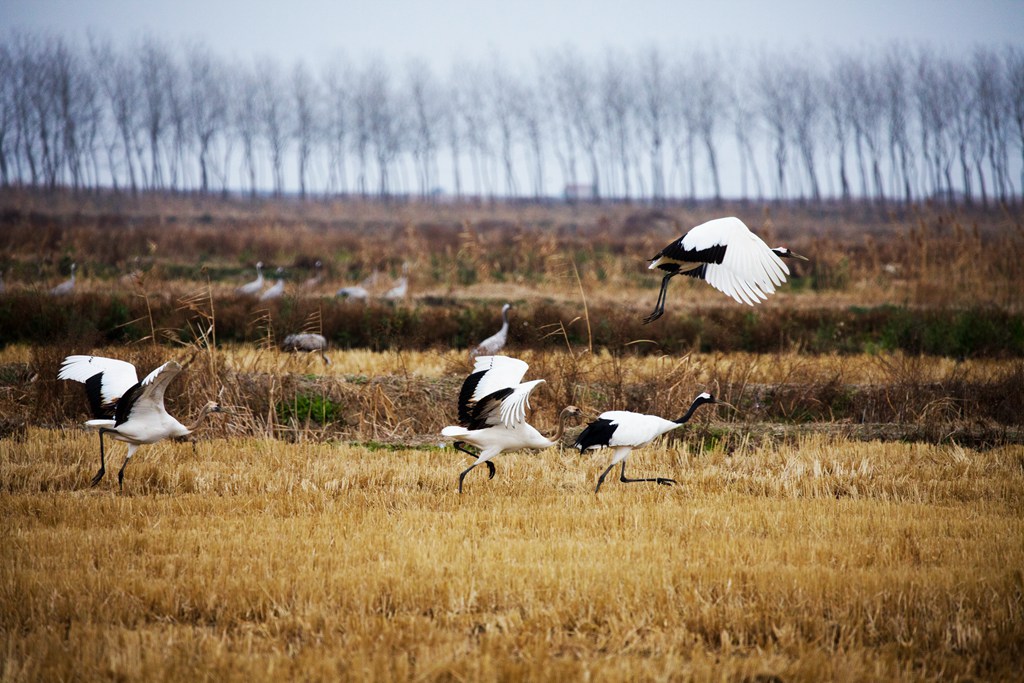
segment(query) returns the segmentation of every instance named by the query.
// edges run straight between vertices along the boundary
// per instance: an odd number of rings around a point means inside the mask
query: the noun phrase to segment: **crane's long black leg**
[[[598,480],[597,485],[595,489],[595,494],[597,494],[601,486],[607,475],[612,469],[614,467],[614,463],[608,467],[600,476]]]
[[[643,323],[647,324],[663,316],[668,284],[670,280],[678,272],[670,272],[664,276],[662,281],[658,299],[654,310],[648,316],[644,318]]]
[[[100,427],[99,434],[100,445],[101,467],[91,481],[91,486],[96,486],[102,479],[105,473],[105,457],[103,437],[104,429]]]
[[[466,442],[457,441],[453,443],[454,448],[461,451],[474,458],[478,458],[478,454],[463,448]],[[488,478],[492,480],[496,473],[496,467],[490,460],[483,463],[487,466],[489,474]]]
[[[671,485],[676,483],[674,479],[661,477],[651,478],[627,478],[625,474],[625,461],[623,461],[620,473],[620,481],[624,483],[647,482],[655,482],[662,485]]]
[[[459,477],[458,491],[461,495],[462,492],[463,482],[464,477],[477,465],[475,463],[462,472]]]

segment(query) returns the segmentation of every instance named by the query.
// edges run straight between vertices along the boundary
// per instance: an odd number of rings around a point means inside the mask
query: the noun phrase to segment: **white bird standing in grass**
[[[661,477],[635,479],[627,478],[625,474],[625,460],[632,450],[647,445],[656,438],[685,424],[692,416],[698,407],[705,404],[725,403],[717,400],[710,393],[704,392],[697,396],[686,413],[678,419],[673,421],[652,415],[648,415],[627,411],[608,411],[603,413],[583,430],[573,445],[582,452],[588,449],[615,448],[611,463],[599,477],[595,491],[597,493],[607,475],[615,465],[621,463],[620,481],[624,483],[645,482],[654,482],[664,485],[671,485],[677,482],[673,479]]]
[[[256,263],[257,274],[257,278],[254,280],[240,286],[235,290],[237,294],[246,295],[256,295],[262,290],[265,281],[262,271],[263,264],[261,261]]]
[[[300,333],[286,336],[282,343],[281,347],[283,351],[302,352],[318,352],[325,364],[330,365],[331,363],[325,352],[327,345],[327,340],[323,335],[312,333]]]
[[[507,342],[509,327],[508,312],[512,305],[507,303],[502,306],[502,325],[498,332],[481,342],[470,354],[474,356],[479,355],[493,355],[502,350]]]
[[[473,373],[465,380],[460,391],[458,408],[459,425],[445,427],[441,432],[443,436],[456,438],[454,447],[475,458],[475,462],[459,475],[458,490],[461,495],[464,477],[477,465],[486,464],[489,471],[489,479],[495,476],[495,466],[490,460],[505,451],[527,448],[532,449],[545,449],[560,443],[567,419],[580,414],[579,408],[570,405],[561,411],[558,428],[552,439],[547,439],[526,421],[526,411],[529,407],[529,397],[534,388],[546,380],[542,379],[521,383],[529,366],[523,361],[505,356],[481,356],[476,359]],[[478,455],[463,447],[467,443],[480,449]]]
[[[276,274],[278,278],[275,284],[264,292],[259,298],[260,301],[266,301],[280,298],[284,295],[285,287],[283,276],[284,271],[282,267],[277,267]]]
[[[384,298],[388,300],[396,300],[403,299],[407,296],[408,290],[408,264],[403,264],[402,271],[402,276],[396,280],[392,287],[384,294]]]
[[[135,367],[128,362],[97,356],[73,355],[65,358],[58,374],[58,379],[78,381],[84,384],[94,419],[84,422],[87,426],[99,428],[101,467],[90,483],[95,487],[105,475],[104,433],[128,444],[128,451],[124,462],[118,473],[119,488],[123,490],[124,469],[140,445],[157,443],[166,438],[188,436],[210,412],[222,412],[219,404],[211,401],[207,403],[191,427],[186,427],[166,412],[164,405],[165,388],[184,368],[175,361],[170,361],[155,369],[139,383]]]
[[[304,288],[311,289],[319,286],[323,279],[322,268],[322,261],[316,259],[314,266],[314,275],[306,280],[304,284]]]
[[[659,269],[665,272],[655,309],[644,320],[645,325],[663,315],[668,284],[672,277],[683,274],[703,280],[740,303],[752,305],[766,299],[784,282],[790,270],[780,257],[808,260],[784,247],[771,249],[738,218],[728,217],[711,220],[695,227],[663,249],[650,260],[649,269]]]
[[[76,278],[75,274],[77,266],[74,262],[70,267],[70,278],[67,280],[54,287],[50,291],[51,294],[57,296],[69,295],[73,293],[75,288]]]

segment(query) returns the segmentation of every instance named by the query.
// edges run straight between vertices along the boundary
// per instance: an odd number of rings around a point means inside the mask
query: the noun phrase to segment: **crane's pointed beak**
[[[727,402],[720,400],[716,399],[714,404],[726,407],[734,411],[738,411],[738,409],[733,405]]]
[[[799,260],[805,261],[809,261],[809,258],[800,254],[798,254],[792,251],[789,252],[789,257],[792,258]]]

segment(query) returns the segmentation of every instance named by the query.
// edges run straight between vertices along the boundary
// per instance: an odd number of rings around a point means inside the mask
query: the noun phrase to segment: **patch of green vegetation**
[[[278,421],[285,424],[296,422],[300,423],[313,422],[324,425],[341,422],[343,417],[341,404],[333,401],[326,396],[298,394],[293,400],[278,402],[275,406]]]

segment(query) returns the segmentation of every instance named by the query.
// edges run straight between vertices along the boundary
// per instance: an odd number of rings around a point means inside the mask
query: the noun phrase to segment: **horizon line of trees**
[[[669,51],[653,47],[589,58],[568,47],[538,57],[530,73],[516,73],[495,57],[486,64],[457,64],[445,78],[417,59],[396,70],[379,59],[358,63],[337,57],[314,70],[302,61],[285,68],[272,60],[228,61],[201,42],[175,46],[149,35],[122,47],[93,35],[84,45],[52,34],[10,33],[0,43],[0,185],[23,187],[221,193],[434,197],[443,184],[452,195],[542,199],[565,193],[567,198],[654,201],[724,199],[723,166],[731,165],[734,190],[740,197],[767,200],[865,199],[878,203],[909,203],[929,199],[983,205],[1020,202],[1024,181],[1024,49],[979,47],[967,56],[948,56],[928,47],[891,44],[874,51],[838,51],[816,57],[794,52],[764,52],[733,62],[714,50]]]

